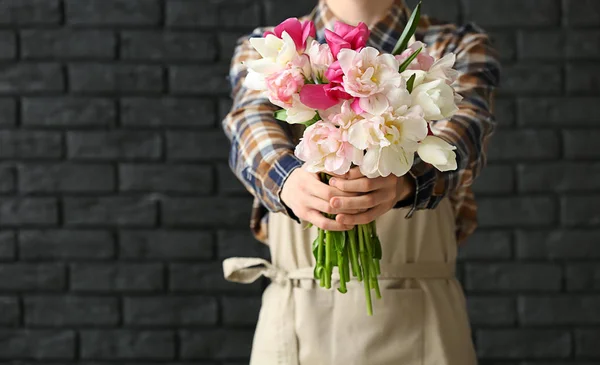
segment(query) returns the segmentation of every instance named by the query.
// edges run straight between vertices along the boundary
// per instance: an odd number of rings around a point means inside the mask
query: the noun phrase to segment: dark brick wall
[[[265,255],[264,248],[252,240],[247,228],[250,198],[227,168],[228,144],[218,125],[229,106],[226,76],[235,38],[255,27],[309,11],[314,1],[241,0],[0,0],[0,362],[14,364],[159,364],[246,365],[263,283],[245,286],[223,281],[219,262],[230,255]],[[497,101],[498,132],[490,146],[489,166],[477,184],[482,226],[461,253],[460,274],[468,294],[476,344],[484,365],[588,365],[600,363],[600,199],[600,68],[600,2],[591,0],[423,0],[427,14],[455,21],[474,20],[493,34],[504,61],[503,85]]]

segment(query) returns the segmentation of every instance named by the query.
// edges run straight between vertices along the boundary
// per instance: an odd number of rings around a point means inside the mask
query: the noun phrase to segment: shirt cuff
[[[415,180],[415,192],[410,209],[405,218],[411,218],[415,212],[415,211],[425,209],[432,209],[436,204],[436,199],[433,199],[433,194],[436,178],[436,172],[434,168],[429,168],[417,175],[413,170],[408,171]]]
[[[304,163],[293,154],[289,154],[284,154],[272,168],[277,170],[269,172],[269,176],[275,181],[275,191],[273,191],[273,196],[276,196],[278,201],[275,204],[279,207],[276,210],[284,213],[291,218],[299,223],[301,223],[299,219],[287,205],[282,201],[281,196],[282,189],[284,184],[291,174],[296,168],[300,168]]]

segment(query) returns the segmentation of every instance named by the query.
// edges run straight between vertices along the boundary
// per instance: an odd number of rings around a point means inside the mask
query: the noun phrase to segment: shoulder
[[[489,34],[486,31],[474,22],[469,22],[461,24],[445,21],[425,15],[421,17],[417,30],[417,37],[431,48],[438,49],[441,54],[452,52],[457,53],[468,48],[474,44],[490,44]]]

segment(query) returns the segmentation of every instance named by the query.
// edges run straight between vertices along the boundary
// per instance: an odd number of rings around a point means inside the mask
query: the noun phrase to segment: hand
[[[366,224],[373,221],[393,208],[399,200],[403,200],[414,194],[414,180],[410,175],[406,175],[399,177],[392,175],[370,179],[365,177],[360,171],[358,167],[354,167],[343,177],[336,177],[330,180],[330,185],[345,193],[358,193],[361,195],[355,196],[335,196],[330,199],[331,206],[342,211],[347,210],[356,210],[357,212],[352,214],[344,213],[337,215],[336,220],[339,224],[349,225]]]
[[[291,209],[298,218],[309,222],[322,229],[332,231],[344,231],[352,229],[353,225],[347,225],[340,223],[333,219],[326,218],[322,213],[337,214],[341,213],[354,214],[359,212],[354,209],[339,209],[333,208],[330,204],[330,200],[335,197],[357,197],[358,193],[345,192],[321,182],[317,174],[309,172],[302,168],[296,168],[284,182],[280,196],[284,204]]]

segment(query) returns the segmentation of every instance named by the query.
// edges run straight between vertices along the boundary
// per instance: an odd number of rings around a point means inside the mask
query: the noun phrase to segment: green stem
[[[356,226],[351,229],[353,230],[348,231],[349,241],[351,254],[351,258],[352,270],[353,276],[357,277],[358,281],[362,281],[362,273],[358,261],[358,256],[356,242],[356,238],[357,228]]]
[[[346,277],[345,270],[345,266],[343,263],[344,259],[341,251],[337,251],[338,266],[338,270],[340,279],[340,286],[338,290],[341,293],[346,293],[347,291],[345,277]]]
[[[349,244],[346,240],[346,243],[344,247],[343,259],[344,273],[344,278],[345,282],[349,282],[350,280],[350,266],[349,261],[350,263],[349,256]]]
[[[377,276],[375,276],[370,279],[374,282],[372,282],[372,285],[375,291],[377,299],[381,299],[381,294],[378,281]],[[376,265],[378,266],[377,260],[374,260]]]
[[[369,260],[367,256],[367,252],[365,249],[363,226],[359,224],[358,228],[359,248],[360,256],[362,267],[364,280],[364,284],[365,296],[367,308],[367,312],[370,317],[373,314],[370,287],[370,279]]]
[[[331,288],[332,263],[332,250],[333,246],[331,233],[328,231],[326,231],[326,236],[325,259],[325,286],[327,289]]]
[[[362,231],[364,235],[365,243],[365,244],[369,257],[373,258],[373,252],[371,236],[370,231],[370,225],[366,224],[368,225],[362,225]]]

